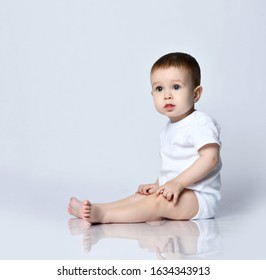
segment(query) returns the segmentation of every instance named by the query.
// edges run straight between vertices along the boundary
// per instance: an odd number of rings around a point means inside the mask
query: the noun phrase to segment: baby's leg
[[[127,205],[117,207],[102,209],[103,211],[102,221],[99,222],[108,223],[133,223],[155,221],[159,221],[165,218],[175,220],[188,220],[192,218],[197,214],[199,207],[197,198],[194,192],[190,190],[186,189],[180,195],[176,204],[171,201],[169,201],[161,195],[158,196],[154,194],[147,196],[141,196],[141,198],[134,203]]]
[[[184,190],[180,195],[177,204],[173,204],[172,200],[170,202],[161,195],[157,196],[155,194],[147,196],[139,195],[135,202],[133,201],[129,204],[122,203],[121,205],[115,207],[111,204],[95,204],[91,205],[88,201],[89,210],[85,207],[86,212],[80,214],[82,211],[82,201],[79,202],[80,208],[78,212],[81,218],[85,218],[92,223],[133,223],[153,221],[159,220],[166,218],[176,220],[186,220],[190,219],[196,215],[199,209],[197,198],[193,191],[189,190]],[[71,214],[76,215],[71,210]]]
[[[128,205],[132,203],[134,203],[142,199],[143,195],[139,194],[140,193],[136,193],[130,196],[113,202],[105,203],[101,203],[98,205],[103,205],[107,207],[120,207]]]

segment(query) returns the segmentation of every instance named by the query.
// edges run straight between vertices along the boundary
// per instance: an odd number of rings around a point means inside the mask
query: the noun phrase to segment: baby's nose
[[[172,99],[172,95],[168,92],[164,94],[166,95],[163,97],[167,100]]]

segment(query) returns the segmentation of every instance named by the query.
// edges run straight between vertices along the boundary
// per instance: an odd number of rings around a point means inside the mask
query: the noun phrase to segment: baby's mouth
[[[171,104],[166,104],[164,107],[166,110],[171,111],[174,109],[175,105]]]

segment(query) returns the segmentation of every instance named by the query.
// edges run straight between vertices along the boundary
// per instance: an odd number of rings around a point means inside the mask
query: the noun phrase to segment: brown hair
[[[189,71],[194,87],[196,87],[200,85],[201,75],[200,67],[198,63],[195,58],[188,54],[180,52],[176,52],[174,53],[170,53],[163,56],[157,60],[154,64],[151,69],[151,74],[156,70],[160,68],[167,68],[171,67],[184,68]]]

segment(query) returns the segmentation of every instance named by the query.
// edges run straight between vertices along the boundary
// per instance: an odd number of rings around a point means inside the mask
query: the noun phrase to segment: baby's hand
[[[155,193],[156,191],[159,187],[158,185],[154,184],[143,184],[145,185],[140,185],[138,189],[137,193],[144,195],[149,195]]]
[[[176,204],[178,200],[178,197],[183,190],[185,188],[183,187],[175,181],[173,180],[171,180],[167,182],[167,183],[160,187],[159,188],[156,192],[156,195],[162,195],[169,201],[171,201],[173,199],[174,204]]]

